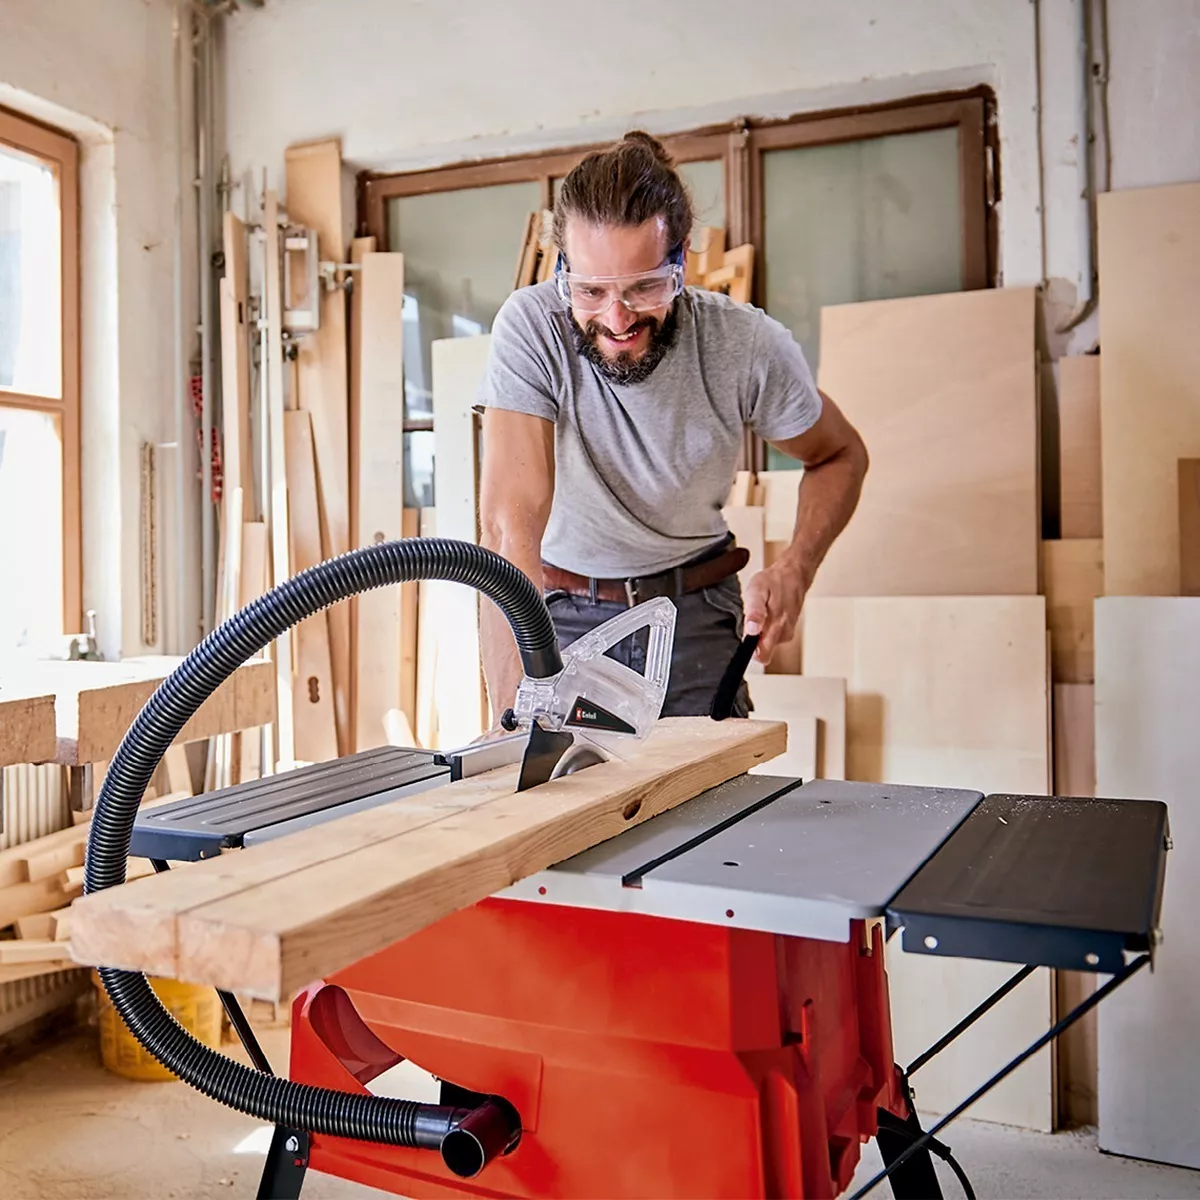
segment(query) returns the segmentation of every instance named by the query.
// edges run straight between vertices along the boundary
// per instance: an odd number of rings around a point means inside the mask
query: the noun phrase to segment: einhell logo
[[[598,705],[581,697],[577,697],[573,705],[571,714],[566,723],[567,725],[613,732],[635,734],[635,730],[630,724]]]

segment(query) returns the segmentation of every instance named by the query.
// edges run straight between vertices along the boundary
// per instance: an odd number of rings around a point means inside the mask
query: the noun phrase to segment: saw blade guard
[[[610,749],[631,738],[639,741],[649,734],[661,714],[669,680],[676,616],[676,606],[667,598],[657,598],[628,609],[578,639],[563,651],[564,670],[546,679],[523,678],[512,713],[523,726],[537,719],[544,728],[574,732]],[[607,652],[627,637],[643,629],[649,632],[644,676],[607,656]]]

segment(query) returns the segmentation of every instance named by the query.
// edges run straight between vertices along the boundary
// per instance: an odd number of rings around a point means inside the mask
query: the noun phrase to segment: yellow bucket
[[[93,973],[93,982],[97,990],[100,1049],[103,1066],[117,1075],[137,1081],[170,1081],[177,1078],[156,1060],[136,1039],[114,1007],[97,974]],[[214,1049],[221,1049],[223,1010],[216,993],[212,988],[189,984],[169,979],[151,978],[149,982],[157,996],[180,1024],[200,1041]]]

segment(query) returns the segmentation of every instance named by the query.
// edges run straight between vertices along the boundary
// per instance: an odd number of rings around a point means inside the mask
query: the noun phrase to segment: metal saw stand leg
[[[917,1156],[933,1148],[937,1153],[936,1135],[1032,1056],[1056,1038],[1130,977],[1150,962],[1150,954],[1143,954],[1133,960],[977,1089],[929,1130],[912,1139],[909,1145],[893,1157],[885,1157],[885,1167],[851,1196],[849,1200],[861,1200],[885,1179],[892,1178],[894,1196],[908,1198],[911,1194],[897,1190],[896,1175]],[[908,1076],[944,1049],[1035,970],[1035,966],[1025,966],[933,1046],[919,1057],[904,1074],[904,1087],[910,1099],[911,1130],[915,1134],[919,1129],[907,1084]],[[933,1194],[940,1197],[940,1190]]]

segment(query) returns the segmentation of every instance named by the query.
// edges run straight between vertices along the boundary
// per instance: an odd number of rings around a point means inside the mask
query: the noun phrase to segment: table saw
[[[247,1069],[202,1046],[173,1023],[138,970],[96,958],[105,987],[135,1035],[177,1074],[213,1097],[276,1125],[259,1196],[298,1196],[308,1167],[409,1196],[837,1196],[850,1182],[863,1140],[877,1136],[886,1166],[857,1196],[889,1177],[896,1196],[939,1196],[928,1152],[949,1156],[936,1133],[1150,960],[1155,952],[1168,840],[1166,807],[1154,801],[1069,799],[725,774],[719,786],[687,789],[689,763],[705,761],[702,749],[675,759],[680,777],[608,760],[621,738],[654,736],[666,683],[674,609],[631,610],[560,654],[542,598],[512,566],[476,547],[426,539],[368,547],[302,572],[218,628],[151,697],[113,759],[93,821],[80,923],[101,934],[106,911],[133,921],[152,908],[157,883],[196,879],[218,896],[241,864],[285,861],[289,837],[314,857],[342,829],[372,830],[376,812],[402,826],[407,805],[427,812],[455,788],[514,777],[490,768],[520,758],[519,793],[491,800],[474,811],[540,837],[550,826],[537,809],[558,806],[575,825],[572,855],[527,854],[498,895],[464,887],[411,937],[377,928],[366,956],[345,955],[295,997],[289,1079],[275,1078],[233,995],[222,997],[256,1069]],[[527,673],[506,722],[514,737],[448,754],[388,747],[140,813],[139,800],[172,737],[237,664],[302,618],[358,591],[415,578],[444,578],[477,586],[507,614]],[[926,1132],[918,1123],[909,1078],[1039,966],[1106,973],[1107,982]],[[898,930],[905,951],[1019,963],[1012,978],[904,1070],[894,1064],[883,945]],[[438,1104],[372,1095],[369,1086],[406,1058],[439,1080]],[[651,632],[646,676],[638,679],[604,655],[615,639],[645,621]],[[97,904],[119,893],[130,851],[166,870],[171,861],[218,860],[130,885],[131,907]],[[607,810],[573,801],[607,777],[630,781],[608,823],[588,824]],[[432,832],[469,827],[470,810],[421,820]],[[239,895],[240,912],[263,896],[299,895],[266,883]],[[241,849],[229,872],[219,855]]]
[[[273,1154],[262,1196],[297,1195],[304,1166],[405,1195],[606,1196],[836,1196],[847,1187],[863,1140],[881,1133],[891,1163],[915,1140],[905,1075],[893,1063],[883,939],[899,929],[905,950],[1124,976],[1153,949],[1166,850],[1166,809],[1158,803],[994,796],[969,791],[743,775],[304,989],[294,1004],[290,1078],[339,1090],[363,1088],[406,1058],[442,1080],[441,1104],[465,1109],[498,1095],[518,1116],[460,1158],[316,1135],[287,1162]],[[147,811],[133,828],[133,854],[182,862],[275,839],[353,811],[420,795],[469,769],[471,756],[385,748]],[[929,1161],[921,1153],[899,1167],[896,1195],[932,1196]]]

